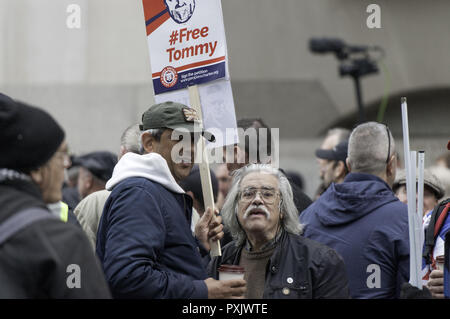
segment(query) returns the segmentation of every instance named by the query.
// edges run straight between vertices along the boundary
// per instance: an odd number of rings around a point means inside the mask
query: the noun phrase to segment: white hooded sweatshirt
[[[150,153],[143,155],[141,155],[130,152],[122,156],[122,157],[116,165],[111,178],[106,184],[106,189],[112,191],[114,187],[122,181],[130,177],[143,177],[159,184],[176,193],[185,194],[184,190],[178,185],[172,175],[165,159],[159,153]]]

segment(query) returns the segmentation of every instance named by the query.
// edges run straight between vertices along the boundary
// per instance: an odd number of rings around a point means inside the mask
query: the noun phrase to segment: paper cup
[[[219,276],[219,280],[227,280],[244,279],[245,270],[244,267],[239,266],[235,265],[222,265],[218,268]]]

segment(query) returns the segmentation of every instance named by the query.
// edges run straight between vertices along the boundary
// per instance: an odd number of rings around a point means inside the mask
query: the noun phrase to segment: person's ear
[[[148,132],[144,132],[142,135],[141,140],[142,138],[142,145],[145,152],[145,153],[149,153],[154,152],[155,145],[156,141],[154,137]]]
[[[351,172],[351,167],[350,162],[348,156],[346,159],[346,164],[349,172]]]
[[[121,144],[118,158],[119,161],[120,159],[120,158],[128,152],[126,148],[122,145]]]
[[[30,176],[34,183],[38,184],[36,185],[41,185],[44,179],[43,172],[43,168],[41,167],[40,169],[34,170],[30,172]]]
[[[334,176],[335,180],[345,176],[345,166],[343,161],[338,161],[337,164],[336,169],[334,171]]]
[[[93,185],[93,177],[91,173],[89,172],[88,172],[85,177],[84,181],[86,188],[86,189],[90,189]]]
[[[386,172],[387,176],[395,179],[397,163],[396,162],[396,158],[395,154],[393,155],[392,155],[387,165],[386,166]]]
[[[284,215],[282,211],[282,207],[283,201],[281,198],[279,205],[279,213],[280,211],[279,220],[282,221],[283,221],[284,217]]]

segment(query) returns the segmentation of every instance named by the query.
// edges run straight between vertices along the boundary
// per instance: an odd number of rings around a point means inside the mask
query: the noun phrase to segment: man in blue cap
[[[339,143],[331,149],[317,149],[315,153],[316,157],[321,160],[320,169],[320,177],[322,181],[322,184],[326,190],[331,183],[342,183],[345,177],[349,172],[347,167],[346,162],[348,147],[348,140]]]

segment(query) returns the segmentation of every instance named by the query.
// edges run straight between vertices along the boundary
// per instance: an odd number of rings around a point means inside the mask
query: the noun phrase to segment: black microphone
[[[333,52],[331,53],[339,52],[344,51],[342,50],[346,47],[345,42],[339,39],[329,38],[311,38],[309,43],[309,47],[312,52],[317,53],[326,53]]]
[[[338,56],[343,58],[347,57],[348,53],[362,52],[366,52],[369,48],[368,46],[352,45],[348,45],[343,41],[339,39],[335,38],[311,38],[309,42],[309,47],[312,52],[321,54],[328,53],[334,53]]]

